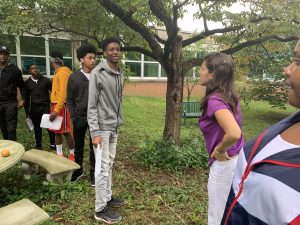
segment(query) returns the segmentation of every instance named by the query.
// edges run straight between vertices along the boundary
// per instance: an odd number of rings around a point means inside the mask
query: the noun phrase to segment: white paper
[[[29,117],[27,118],[26,119],[26,123],[28,127],[32,132],[34,128],[34,126],[32,121]]]
[[[62,120],[63,118],[61,116],[57,116],[52,122],[49,120],[50,114],[43,114],[41,122],[40,127],[45,128],[49,128],[53,130],[59,130],[61,128]]]
[[[94,146],[95,162],[95,177],[101,173],[101,168],[102,152],[102,144],[100,145],[99,143],[98,146],[95,148]]]

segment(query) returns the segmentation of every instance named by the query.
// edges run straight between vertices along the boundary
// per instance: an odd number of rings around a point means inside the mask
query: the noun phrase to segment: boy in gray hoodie
[[[102,48],[105,59],[96,66],[92,71],[89,83],[89,96],[87,117],[93,145],[94,145],[96,162],[95,171],[95,189],[96,193],[95,210],[94,216],[96,220],[105,222],[109,224],[117,223],[121,220],[121,216],[111,208],[123,206],[126,202],[122,199],[113,197],[111,188],[112,184],[112,168],[116,152],[116,148],[118,136],[117,129],[123,124],[122,103],[122,95],[124,76],[120,69],[119,64],[121,56],[120,47],[120,42],[117,38],[113,38],[108,38],[103,41]]]

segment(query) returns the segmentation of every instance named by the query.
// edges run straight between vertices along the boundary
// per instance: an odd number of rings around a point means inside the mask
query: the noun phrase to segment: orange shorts
[[[66,104],[64,104],[63,108],[59,111],[57,116],[59,116],[63,117],[61,128],[59,130],[55,130],[49,129],[49,130],[53,131],[53,132],[58,134],[69,133],[71,132],[71,126],[70,122],[71,122],[70,118],[70,114],[68,108]],[[51,103],[51,113],[53,112],[56,105],[56,103]]]

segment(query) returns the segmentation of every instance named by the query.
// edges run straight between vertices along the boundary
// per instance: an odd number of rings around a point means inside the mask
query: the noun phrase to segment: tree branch
[[[231,48],[242,39],[241,36],[242,35],[247,31],[245,30],[243,30],[242,32],[241,30],[241,34],[240,32],[235,39],[231,44],[230,48]]]
[[[163,22],[166,28],[167,34],[170,35],[172,28],[172,19],[168,14],[167,10],[164,7],[162,3],[162,1],[158,0],[149,0],[149,5],[151,10],[156,17]]]
[[[177,22],[177,21],[179,17],[179,9],[184,5],[180,4],[176,4],[174,5],[173,6],[173,10],[172,8],[173,14],[172,25],[170,34],[169,32],[168,38],[165,44],[164,51],[164,53],[163,58],[166,59],[168,58],[171,51],[171,48],[172,44],[176,38],[180,29],[179,28]],[[187,2],[189,1],[185,1],[182,3]]]
[[[202,6],[199,2],[199,8],[203,19],[204,31],[207,32],[208,30],[207,19],[206,14],[203,10]]]
[[[189,3],[190,0],[184,0],[184,1],[180,3],[180,2],[176,4],[175,5],[175,6],[177,9],[178,10],[185,5]]]
[[[69,29],[62,27],[64,28],[60,28],[55,26],[50,23],[49,22],[49,26],[50,30],[52,30],[55,32],[42,33],[44,34],[57,33],[62,32],[66,33],[70,33],[82,36],[95,40],[97,42],[99,41],[97,37],[95,36],[90,35],[86,34],[76,31],[72,30],[73,29]]]
[[[228,54],[233,54],[247,47],[250,47],[255,45],[260,44],[264,42],[272,39],[277,40],[281,42],[287,42],[295,40],[298,40],[300,37],[300,35],[296,35],[282,36],[274,34],[270,35],[265,36],[245,42],[236,46],[235,47],[223,50],[222,52]]]
[[[218,29],[208,30],[206,27],[205,31],[204,31],[197,35],[191,38],[187,39],[183,41],[183,47],[185,47],[195,42],[205,38],[214,34],[221,33],[223,34],[224,33],[241,30],[242,29],[244,28],[244,25],[237,25],[239,26],[235,26],[223,28]],[[265,17],[259,17],[249,20],[250,23],[258,24],[256,23],[266,20],[281,20],[277,18]],[[294,21],[292,22],[296,23],[299,21]],[[203,15],[203,19],[205,19],[204,17]]]
[[[262,37],[252,40],[248,41],[234,47],[226,49],[220,52],[222,52],[231,55],[245,48],[250,47],[255,45],[260,44],[267,41],[272,39],[277,40],[281,42],[287,42],[300,39],[300,35],[293,35],[283,36],[272,34],[274,35],[270,35]],[[196,66],[201,64],[203,62],[203,58],[194,58],[183,62],[183,64],[184,70],[187,71]]]
[[[240,26],[226,27],[228,28],[217,29],[209,30],[202,32],[199,34],[191,38],[184,40],[182,44],[184,48],[185,47],[189,45],[194,43],[195,42],[205,38],[214,34],[221,33],[225,33],[239,30],[243,28],[243,27],[241,24]]]
[[[154,34],[154,36],[157,40],[158,42],[164,45],[166,44],[166,40],[163,40],[158,34]]]
[[[155,38],[154,36],[145,25],[144,25],[132,18],[132,11],[126,11],[112,0],[98,0],[101,5],[109,11],[115,15],[129,27],[139,33],[146,40],[149,45],[149,46],[153,52],[153,58],[159,61],[162,56],[162,51],[160,46],[158,42]]]
[[[144,48],[142,48],[138,46],[124,46],[126,47],[121,47],[121,51],[134,51],[139,52],[152,58],[154,58],[154,56],[152,52]]]

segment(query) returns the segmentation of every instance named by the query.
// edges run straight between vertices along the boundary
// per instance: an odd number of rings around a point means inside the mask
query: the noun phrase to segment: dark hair
[[[31,65],[30,63],[28,67],[30,70],[31,66],[35,65],[39,67],[40,66],[36,63],[31,63]]]
[[[234,81],[234,64],[232,58],[228,55],[218,52],[212,52],[204,56],[203,64],[204,62],[209,72],[214,74],[213,78],[207,83],[205,96],[202,101],[202,105],[201,107],[203,111],[206,111],[209,96],[213,94],[218,94],[220,98],[222,98],[230,107],[234,114],[236,111],[236,107],[238,103],[238,97],[237,92],[235,88]]]
[[[120,47],[121,45],[121,43],[119,39],[115,37],[109,37],[105,39],[102,41],[102,43],[101,47],[103,51],[105,51],[107,47],[108,44],[113,43],[117,43]]]
[[[54,51],[50,53],[50,56],[55,59],[56,58],[60,58],[58,59],[63,60],[63,56],[62,52],[58,51]]]
[[[97,51],[95,47],[93,45],[89,44],[85,44],[76,49],[77,57],[77,58],[80,62],[80,59],[84,57],[86,54],[91,53],[95,54],[96,56]]]

